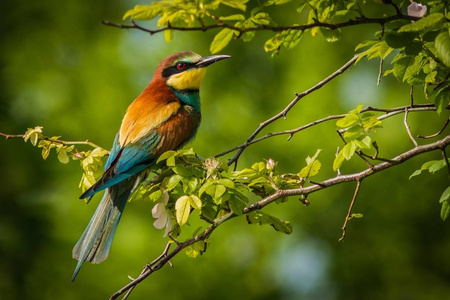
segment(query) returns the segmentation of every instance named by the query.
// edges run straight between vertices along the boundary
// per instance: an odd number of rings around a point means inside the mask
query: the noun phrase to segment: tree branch
[[[307,90],[299,94],[297,93],[295,98],[280,112],[272,117],[261,123],[258,127],[250,136],[245,143],[240,146],[235,156],[228,161],[228,165],[235,163],[235,168],[236,168],[238,160],[241,154],[264,128],[275,121],[281,118],[286,118],[287,114],[295,105],[299,100],[311,93],[319,89],[332,80],[341,74],[346,70],[356,61],[360,54],[357,54],[336,71],[314,86]],[[222,153],[216,156],[224,155]]]
[[[441,149],[441,151],[450,144],[450,134],[442,139],[433,143],[417,146],[395,157],[388,161],[383,162],[366,169],[360,172],[344,175],[340,175],[309,186],[285,190],[281,189],[270,195],[248,206],[243,209],[243,215],[253,211],[259,210],[281,198],[288,196],[304,195],[305,197],[310,194],[342,183],[356,181],[358,184],[351,202],[354,203],[356,197],[362,180],[384,170],[400,164],[411,158],[427,152]],[[129,283],[112,295],[110,299],[116,299],[134,287],[156,271],[160,269],[176,255],[189,246],[199,241],[207,239],[217,227],[229,220],[238,216],[233,213],[229,213],[216,220],[207,228],[201,233],[192,238],[177,244],[177,247],[169,253],[166,253],[167,247],[155,262],[154,264],[148,267],[146,266],[140,276]],[[351,206],[349,210],[351,213]]]
[[[327,117],[313,121],[309,123],[296,128],[291,129],[277,132],[270,132],[263,136],[256,138],[251,141],[247,141],[240,145],[233,147],[218,154],[214,157],[219,157],[254,144],[273,137],[283,135],[289,135],[288,140],[289,140],[297,133],[304,130],[317,125],[328,121],[335,120],[343,118],[347,114],[341,114],[339,115],[331,115]],[[389,118],[398,114],[405,113],[405,109],[408,109],[409,112],[432,111],[436,110],[435,105],[430,103],[428,104],[416,105],[413,107],[407,106],[403,106],[391,108],[377,108],[369,106],[361,110],[362,113],[370,111],[377,112],[385,112],[386,114],[379,116],[378,119],[381,120]],[[440,134],[445,129],[446,124],[443,129],[438,133],[429,137],[434,137]],[[449,105],[446,109],[450,109]],[[423,138],[425,137],[419,136]]]
[[[90,146],[94,148],[103,148],[88,140],[82,141],[66,141],[58,139],[54,139],[47,136],[43,136],[40,140],[50,141],[50,142],[63,145],[65,146],[70,145],[86,145]],[[24,138],[25,134],[8,134],[1,132],[0,131],[0,136],[4,136],[6,140],[10,139],[11,138]]]
[[[400,14],[396,14],[396,15],[380,18],[359,17],[355,19],[351,19],[343,22],[335,23],[320,22],[316,18],[313,23],[307,24],[287,26],[273,25],[261,25],[246,27],[239,27],[223,22],[219,22],[215,24],[192,27],[173,26],[169,24],[165,27],[157,29],[150,29],[140,26],[133,19],[130,25],[113,23],[105,20],[101,20],[104,25],[123,29],[137,29],[152,35],[168,30],[185,31],[206,31],[219,28],[228,28],[237,31],[241,34],[246,32],[263,31],[268,31],[279,32],[287,30],[297,30],[302,31],[316,27],[328,28],[333,30],[341,28],[365,24],[378,24],[383,25],[389,22],[402,19],[409,20],[417,20],[418,18]]]

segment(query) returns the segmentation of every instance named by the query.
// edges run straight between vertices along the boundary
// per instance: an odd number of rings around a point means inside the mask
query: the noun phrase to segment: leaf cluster
[[[306,166],[296,174],[279,174],[276,170],[276,163],[271,159],[265,162],[254,163],[251,167],[236,171],[231,170],[225,163],[215,158],[202,159],[191,148],[186,150],[168,151],[159,158],[157,164],[153,169],[153,173],[135,190],[131,200],[147,199],[159,206],[163,204],[164,210],[153,216],[160,218],[168,218],[169,222],[165,226],[170,226],[169,235],[174,239],[181,234],[182,230],[194,220],[203,220],[207,224],[211,224],[221,217],[231,213],[238,216],[246,213],[248,224],[271,225],[276,230],[289,235],[292,231],[292,225],[287,221],[281,220],[276,217],[260,211],[245,211],[250,203],[271,195],[281,188],[295,188],[303,185],[306,179],[319,174],[321,164],[317,159],[320,149],[313,156],[306,159]],[[187,248],[187,254],[192,257],[196,257],[207,244],[191,246]],[[174,222],[175,226],[171,227]]]
[[[28,129],[23,136],[25,142],[30,141],[32,145],[42,148],[42,156],[45,161],[48,158],[52,149],[56,148],[57,158],[61,163],[66,164],[70,161],[70,159],[79,161],[83,171],[82,177],[79,186],[84,192],[86,190],[91,186],[100,178],[103,172],[103,162],[102,158],[109,154],[110,152],[87,141],[83,142],[77,142],[79,141],[72,142],[60,140],[60,136],[47,137],[43,135],[43,126],[36,126],[36,127]],[[80,151],[74,147],[78,144],[84,144],[94,146],[93,150]]]
[[[450,158],[444,158],[440,160],[432,160],[424,163],[421,168],[413,172],[413,173],[410,177],[410,179],[421,174],[422,172],[427,171],[432,174],[434,174],[439,171],[447,167],[450,172]],[[445,221],[450,215],[450,185],[442,194],[439,203],[441,203],[441,211],[440,215],[442,220]]]
[[[340,37],[339,21],[347,21],[354,17],[362,16],[362,7],[366,1],[360,0],[347,0],[341,1],[319,0],[306,1],[278,0],[263,1],[256,3],[251,3],[247,0],[201,0],[197,1],[181,0],[164,0],[154,2],[149,5],[137,5],[124,14],[123,19],[144,20],[158,19],[157,26],[161,27],[167,42],[172,40],[174,30],[222,28],[215,36],[210,46],[210,52],[216,53],[222,50],[234,39],[241,39],[245,42],[251,41],[254,37],[256,31],[265,29],[275,31],[275,35],[265,42],[264,48],[267,52],[278,53],[282,47],[292,49],[298,44],[305,31],[310,31],[312,36],[323,35],[327,41],[332,42],[337,41]],[[298,14],[298,20],[305,20],[303,25],[296,24],[285,26],[280,25],[271,17],[272,7],[288,4],[296,5],[294,12]],[[223,6],[235,9],[236,13],[221,15],[219,11]],[[251,5],[251,9],[247,13],[247,8]]]
[[[392,54],[391,63],[391,68],[384,72],[384,76],[393,75],[400,81],[412,86],[422,85],[426,99],[432,96],[439,114],[450,103],[450,83],[449,79],[450,55],[450,35],[449,6],[447,2],[433,1],[429,3],[430,8],[430,14],[416,21],[404,20],[397,20],[386,23],[382,30],[376,33],[377,38],[360,43],[355,49],[368,48],[360,55],[359,60],[365,57],[369,59],[377,58],[386,59]]]
[[[341,119],[336,122],[340,134],[346,144],[338,153],[333,163],[333,168],[335,171],[339,169],[344,161],[352,158],[354,154],[364,150],[371,150],[376,146],[375,141],[371,138],[376,131],[376,129],[381,127],[381,122],[378,118],[379,115],[373,112],[361,112],[362,108],[362,103],[356,109],[352,110]]]

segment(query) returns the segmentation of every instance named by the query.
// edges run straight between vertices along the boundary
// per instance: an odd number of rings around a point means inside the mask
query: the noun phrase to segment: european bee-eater
[[[101,179],[81,195],[80,199],[90,198],[99,191],[106,190],[100,203],[83,234],[73,250],[73,256],[78,262],[72,280],[74,281],[84,261],[88,261],[92,263],[100,263],[108,257],[114,235],[125,206],[133,190],[141,181],[146,170],[155,163],[159,156],[166,151],[180,148],[195,136],[201,117],[200,107],[199,88],[206,72],[205,67],[213,63],[231,57],[227,55],[216,55],[204,57],[192,52],[180,52],[172,55],[163,60],[158,67],[150,83],[138,97],[130,104],[122,121],[121,126],[116,136]]]

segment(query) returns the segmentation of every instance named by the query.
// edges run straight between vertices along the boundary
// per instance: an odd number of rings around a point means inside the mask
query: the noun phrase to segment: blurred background
[[[450,243],[449,222],[443,223],[439,217],[439,197],[448,184],[448,174],[423,174],[408,181],[410,174],[428,160],[442,158],[436,151],[413,159],[400,166],[375,175],[364,181],[354,209],[365,217],[349,221],[346,240],[338,243],[342,226],[356,183],[346,183],[309,196],[310,206],[305,208],[294,196],[285,204],[268,206],[266,211],[293,223],[295,231],[289,236],[276,232],[270,227],[247,225],[244,218],[234,219],[213,233],[207,253],[194,260],[181,253],[172,261],[174,268],[166,266],[139,285],[130,299],[328,299],[445,299],[450,293]],[[120,22],[124,12],[143,1],[21,1],[3,0],[0,4],[3,13],[0,22],[0,132],[24,133],[28,127],[43,126],[45,135],[58,136],[65,140],[90,140],[108,150],[127,107],[149,82],[159,61],[174,52],[189,50],[205,55],[209,55],[209,44],[217,32],[176,33],[172,43],[165,43],[163,36],[103,26],[101,20]],[[161,253],[167,240],[162,231],[154,228],[150,201],[138,201],[128,205],[117,232],[109,259],[98,266],[85,263],[75,283],[69,282],[75,266],[71,251],[95,210],[99,197],[94,198],[89,206],[79,199],[80,162],[72,161],[66,165],[59,163],[54,152],[44,161],[39,150],[20,139],[0,140],[0,295],[4,299],[105,299],[128,282],[127,276],[137,276],[144,265]],[[233,41],[222,53],[233,57],[209,68],[201,90],[203,121],[195,141],[188,146],[204,157],[211,156],[244,142],[259,124],[284,108],[293,98],[295,92],[301,92],[323,79],[352,57],[356,44],[372,37],[377,26],[366,25],[361,28],[345,29],[341,40],[333,44],[306,34],[297,47],[272,58],[262,48],[271,33],[260,32],[252,43]],[[392,107],[409,104],[409,88],[388,77],[376,86],[379,61],[364,60],[320,90],[301,100],[289,114],[287,120],[279,120],[264,132],[290,129],[329,115],[344,113],[362,103],[366,106]],[[267,158],[276,160],[280,172],[298,172],[305,164],[305,157],[323,149],[318,159],[324,164],[316,182],[333,176],[332,163],[340,138],[336,135],[334,121],[297,134],[288,142],[285,136],[270,139],[247,148],[239,163],[240,169]],[[376,138],[382,157],[392,157],[412,147],[400,116],[385,121]],[[439,130],[447,115],[430,112],[408,116],[413,134],[432,134]],[[343,173],[361,170],[365,165],[356,159],[342,168]],[[274,16],[283,24],[298,22],[284,10]],[[415,94],[416,103],[426,103],[419,88]],[[155,28],[154,21],[142,25]]]

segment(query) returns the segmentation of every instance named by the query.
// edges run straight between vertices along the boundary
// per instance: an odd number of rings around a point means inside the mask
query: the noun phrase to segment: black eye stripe
[[[183,72],[190,69],[191,68],[196,64],[194,63],[193,63],[182,61],[177,61],[174,65],[166,68],[162,71],[162,76],[165,78],[167,78],[175,74]],[[185,63],[185,67],[183,69],[179,70],[177,66],[181,63]]]

